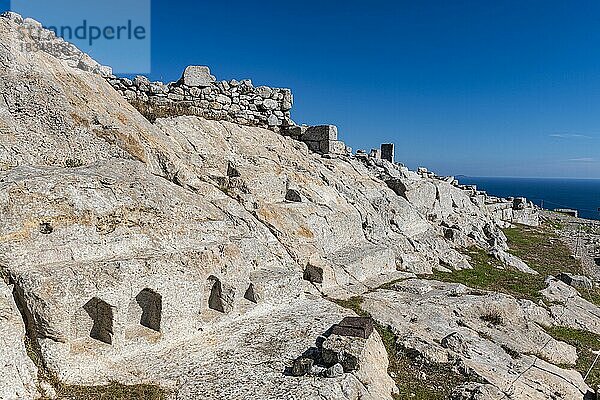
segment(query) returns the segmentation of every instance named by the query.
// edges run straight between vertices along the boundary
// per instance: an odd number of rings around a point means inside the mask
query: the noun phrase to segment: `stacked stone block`
[[[351,153],[351,149],[347,147],[343,141],[338,140],[338,131],[336,126],[332,125],[321,125],[319,126],[296,126],[286,129],[285,134],[295,139],[306,143],[309,149],[314,152],[321,154],[330,154],[345,155]]]

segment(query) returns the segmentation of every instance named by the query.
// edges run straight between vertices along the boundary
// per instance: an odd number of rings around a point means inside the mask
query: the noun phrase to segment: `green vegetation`
[[[481,320],[488,323],[492,325],[496,325],[496,326],[505,324],[502,316],[498,311],[494,310],[490,310],[481,315],[480,318]]]
[[[471,258],[472,270],[453,271],[449,273],[435,272],[434,279],[442,281],[463,283],[471,288],[505,293],[521,298],[537,301],[542,299],[540,291],[546,288],[545,280],[548,275],[556,275],[562,272],[577,274],[582,274],[582,267],[579,261],[571,256],[570,249],[557,237],[556,230],[563,228],[560,222],[548,219],[539,227],[517,226],[504,231],[507,237],[511,253],[519,257],[540,274],[534,275],[507,269],[497,260],[489,255],[482,249],[473,247],[464,252]],[[453,372],[449,366],[441,364],[435,365],[426,363],[398,346],[397,338],[391,328],[375,323],[376,328],[382,339],[387,351],[390,365],[388,371],[396,383],[400,393],[395,399],[445,399],[455,387],[466,381],[472,380]],[[589,332],[562,327],[546,328],[550,335],[577,348],[578,358],[576,368],[584,377],[597,356],[592,351],[600,350],[600,336]],[[344,300],[331,300],[341,306],[352,310],[363,317],[369,315],[361,308],[363,297],[357,296]],[[492,309],[479,317],[492,325],[503,325],[502,315]],[[586,381],[592,387],[600,386],[600,360],[592,370]],[[600,305],[600,291],[581,290],[581,296]],[[504,345],[504,350],[514,359],[520,358],[522,354]],[[390,289],[395,281],[381,286],[380,289]]]
[[[354,311],[357,315],[365,317],[370,315],[362,309],[361,306],[364,300],[361,296],[356,296],[350,298],[346,300],[341,300],[337,299],[329,298],[328,299],[342,307]]]
[[[561,272],[577,274],[582,274],[582,267],[579,261],[571,256],[570,250],[558,237],[555,232],[555,226],[552,221],[547,220],[539,227],[518,226],[504,230],[510,248],[510,252],[525,261],[528,265],[539,273],[538,276],[504,268],[500,262],[487,254],[483,249],[472,247],[464,252],[471,258],[472,270],[464,270],[447,273],[439,272],[434,272],[434,278],[441,281],[462,283],[470,287],[509,294],[521,298],[537,301],[543,298],[539,292],[546,287],[545,280],[548,275],[556,276]],[[581,297],[600,305],[600,292],[596,291],[580,290]]]
[[[564,228],[559,221],[548,219],[539,227],[518,226],[503,231],[507,237],[511,253],[523,259],[529,266],[538,271],[540,275],[533,275],[506,269],[499,269],[502,265],[480,248],[469,248],[466,253],[470,256],[473,269],[446,273],[436,272],[434,278],[443,281],[462,283],[470,287],[506,293],[516,297],[537,301],[543,298],[539,292],[546,287],[545,280],[548,275],[556,276],[561,272],[582,274],[582,267],[579,261],[571,256],[570,249],[557,237],[556,230]],[[577,348],[578,359],[576,368],[584,377],[596,357],[592,352],[600,349],[600,336],[589,332],[563,327],[555,327],[545,329],[552,336]],[[591,290],[581,289],[580,296],[600,306],[600,293],[597,289]],[[592,387],[600,386],[600,362],[592,370],[586,381]],[[480,317],[489,323],[502,323],[501,318],[491,312]],[[518,353],[506,348],[508,354],[514,358],[521,357]]]
[[[61,385],[57,391],[57,399],[66,400],[164,400],[168,397],[159,387],[148,385],[139,385],[127,386],[115,383],[112,384],[104,386],[71,386]]]
[[[528,274],[523,272],[504,269],[500,262],[487,254],[485,250],[473,247],[467,250],[465,254],[471,257],[471,264],[474,269],[456,271],[447,273],[436,271],[434,274],[434,279],[447,282],[454,282],[461,283],[472,288],[500,292],[512,295],[518,298],[523,298],[535,301],[541,299],[539,291],[545,288],[544,280],[546,276]]]
[[[561,272],[566,272],[578,274],[582,274],[582,267],[579,261],[571,256],[571,252],[568,247],[564,244],[556,234],[554,229],[545,221],[540,227],[534,228],[535,227],[519,226],[504,230],[511,252],[525,261],[544,278],[548,275],[556,275]]]
[[[408,399],[421,400],[438,400],[447,399],[452,390],[469,379],[453,371],[451,365],[427,363],[398,346],[397,337],[391,327],[382,325],[375,321],[375,328],[381,337],[387,352],[389,362],[388,373],[394,380],[400,393],[394,396],[395,400],[404,400]],[[364,299],[359,295],[345,300],[329,299],[342,307],[352,310],[360,316],[370,316],[367,312],[363,310],[361,306]]]
[[[575,369],[576,368],[584,377],[595,360],[596,356],[592,351],[596,351],[600,350],[600,335],[594,334],[586,331],[573,329],[564,327],[545,328],[547,333],[556,339],[567,343],[577,348],[578,357]],[[600,387],[600,358],[586,380],[587,384],[593,388]]]

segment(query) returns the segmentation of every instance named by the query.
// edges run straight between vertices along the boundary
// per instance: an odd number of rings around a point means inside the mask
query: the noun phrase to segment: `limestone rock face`
[[[548,286],[541,293],[547,301],[551,302],[550,313],[556,324],[559,325],[589,331],[600,335],[600,309],[592,303],[581,297],[576,289],[559,280],[549,277],[546,282]]]
[[[26,353],[24,340],[25,336],[25,329],[23,321],[12,295],[13,288],[7,285],[0,279],[0,344],[0,372],[0,398],[7,400],[25,400],[37,398],[38,394],[36,387],[37,377],[37,370],[32,361]]]
[[[368,358],[385,352],[381,341],[375,341],[359,361],[374,364],[359,373],[344,373],[331,379],[294,378],[284,373],[294,360],[332,326],[352,313],[322,298],[303,277],[304,264],[294,257],[307,251],[282,243],[274,228],[257,217],[257,212],[232,194],[245,191],[242,165],[232,156],[221,174],[208,175],[204,155],[196,150],[186,153],[179,143],[146,120],[100,77],[42,52],[21,52],[16,46],[0,46],[1,103],[0,126],[0,264],[15,287],[32,336],[36,337],[45,366],[64,383],[80,385],[155,383],[176,394],[178,399],[212,399],[281,398],[287,395],[310,399],[392,398],[386,358]],[[6,323],[0,319],[0,337],[8,347],[0,358],[10,373],[2,375],[2,395],[26,398],[35,396],[35,369],[24,353],[22,321],[12,305]],[[1,43],[11,43],[17,34],[15,21],[0,17]],[[394,254],[381,246],[371,246],[363,239],[370,258],[381,252],[387,256],[382,264],[395,272]],[[331,230],[338,233],[350,226],[342,216],[339,223],[332,222]],[[306,154],[288,143],[288,150],[301,159]],[[243,131],[249,144],[260,129]],[[324,217],[314,216],[321,230],[329,227]],[[222,134],[235,125],[219,125]],[[357,269],[371,258],[354,262]],[[278,187],[278,179],[263,186]],[[232,186],[224,186],[221,178],[226,177]],[[286,224],[294,224],[294,218],[286,216]],[[265,151],[273,137],[266,137]]]
[[[555,396],[572,399],[581,398],[590,390],[577,371],[559,368],[555,364],[574,366],[577,356],[574,348],[549,336],[536,324],[531,321],[514,298],[507,295],[474,291],[462,285],[412,279],[393,285],[392,290],[378,290],[365,296],[364,309],[380,322],[389,325],[397,336],[397,345],[406,350],[419,354],[431,363],[450,364],[484,379],[490,385],[474,387],[470,384],[456,392],[456,399],[489,398],[503,398],[500,393],[510,394],[523,399],[540,399]]]
[[[208,180],[220,186],[270,229],[300,265],[311,264],[323,269],[323,290],[336,289],[342,286],[363,286],[366,281],[379,278],[379,285],[385,282],[397,269],[427,273],[440,264],[454,269],[469,268],[468,262],[441,237],[435,227],[422,217],[408,201],[387,188],[359,161],[349,157],[323,158],[310,154],[305,144],[267,130],[239,126],[227,122],[209,121],[196,117],[180,117],[157,120],[156,125],[179,144],[182,159],[186,157],[203,180]],[[304,202],[286,202],[289,187],[294,187]],[[238,174],[231,176],[229,167],[233,165]]]
[[[167,146],[156,129],[120,96],[116,95],[108,83],[99,75],[67,66],[64,61],[42,51],[28,51],[19,43],[36,43],[25,34],[22,40],[18,25],[9,19],[0,18],[0,55],[0,91],[3,95],[0,101],[0,170],[6,170],[21,165],[48,165],[72,168],[111,158],[134,159],[144,162],[152,172],[163,175],[171,173],[178,160],[164,156]]]
[[[565,398],[580,398],[588,389],[578,373],[549,364],[575,365],[575,348],[549,337],[536,323],[599,326],[596,307],[578,298],[572,287],[551,280],[544,296],[554,302],[550,310],[500,294],[475,292],[464,286],[417,279],[415,274],[471,268],[461,249],[475,245],[490,251],[507,251],[506,238],[476,192],[457,188],[454,179],[440,180],[426,170],[415,173],[389,160],[350,156],[332,126],[298,130],[298,136],[311,133],[320,149],[324,141],[330,147],[324,156],[309,152],[307,144],[272,131],[197,117],[163,118],[151,124],[100,76],[96,63],[74,51],[65,55],[25,51],[20,45],[18,26],[35,23],[11,15],[0,19],[0,273],[15,289],[0,284],[0,360],[0,398],[34,398],[42,385],[23,345],[25,332],[35,340],[45,367],[65,384],[86,385],[152,383],[167,389],[176,399],[390,399],[395,387],[389,375],[385,347],[377,331],[350,339],[332,333],[332,327],[354,313],[326,299],[364,295],[364,308],[379,322],[392,327],[399,339],[397,344],[435,363],[450,363],[487,381],[458,388],[456,398],[502,398],[498,391],[540,400],[559,394]],[[186,96],[164,85],[139,77],[125,85],[158,96]],[[251,107],[273,109],[273,102],[291,103],[291,95],[261,87]],[[294,374],[294,362],[319,346],[329,357],[327,367],[307,364]],[[188,91],[200,92],[208,70],[190,70]],[[216,83],[225,91],[250,92],[251,81]],[[233,98],[215,96],[208,105],[216,110],[235,106]],[[504,258],[524,270],[518,259]]]

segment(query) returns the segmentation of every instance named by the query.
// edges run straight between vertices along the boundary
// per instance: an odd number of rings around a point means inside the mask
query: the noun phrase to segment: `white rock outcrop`
[[[555,397],[569,399],[582,398],[591,391],[577,371],[559,368],[555,365],[575,365],[577,357],[575,348],[554,339],[529,318],[515,299],[507,295],[474,291],[462,285],[425,280],[410,279],[393,285],[392,290],[378,290],[365,296],[363,308],[379,321],[390,326],[397,337],[397,344],[404,349],[415,352],[433,364],[449,364],[466,373],[475,374],[490,385],[474,387],[471,383],[456,391],[456,399],[471,399],[474,393],[486,393],[491,398],[542,399]]]
[[[37,369],[28,355],[25,348],[25,328],[23,320],[13,298],[13,288],[0,280],[0,394],[0,399],[7,400],[25,400],[38,398],[37,384]]]
[[[16,44],[40,39],[19,36],[19,26],[32,23],[12,14],[0,19],[0,260],[2,275],[15,289],[0,282],[0,352],[0,397],[30,399],[48,382],[38,382],[36,368],[25,352],[24,333],[34,340],[44,369],[67,385],[100,385],[108,383],[160,385],[176,399],[390,399],[395,389],[382,339],[376,331],[362,340],[330,333],[332,326],[353,313],[326,298],[365,297],[364,307],[378,322],[391,326],[401,347],[417,352],[432,363],[450,363],[487,381],[457,387],[456,399],[481,398],[545,399],[558,393],[565,398],[581,398],[589,389],[578,372],[555,366],[576,364],[576,349],[547,335],[539,325],[565,324],[595,330],[597,307],[578,298],[574,288],[552,281],[543,296],[554,302],[549,309],[496,293],[481,293],[460,285],[417,279],[416,274],[472,268],[463,250],[474,245],[496,254],[510,268],[536,273],[507,251],[506,239],[499,228],[501,222],[479,199],[479,194],[457,187],[454,179],[442,179],[423,169],[418,174],[387,160],[348,154],[347,148],[315,154],[306,143],[270,130],[192,116],[159,119],[151,124],[101,76],[104,70],[73,49],[63,55],[31,50]],[[355,365],[351,369],[340,360],[318,374],[292,375],[294,362],[315,347],[335,348],[336,343],[354,351]],[[337,129],[327,125],[316,129],[319,147],[337,142]],[[131,83],[160,96],[167,87],[140,77]],[[263,107],[274,108],[271,88],[258,87]],[[193,79],[209,71],[188,71]]]

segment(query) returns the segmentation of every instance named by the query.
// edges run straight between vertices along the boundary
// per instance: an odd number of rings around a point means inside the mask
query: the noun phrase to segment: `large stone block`
[[[321,151],[321,142],[315,141],[304,141],[305,145],[306,144],[310,151],[317,153],[320,153]]]
[[[342,336],[357,337],[365,339],[369,338],[373,331],[373,322],[372,318],[368,317],[345,317],[340,323],[333,326],[331,333],[337,335]]]
[[[338,131],[336,126],[332,125],[322,125],[320,126],[312,126],[307,128],[306,132],[302,135],[301,140],[304,141],[319,141],[317,142],[326,141],[336,141],[338,138]]]
[[[182,78],[183,83],[188,86],[193,87],[205,87],[212,86],[210,85],[217,80],[213,75],[211,75],[209,67],[205,66],[188,66],[184,71]]]
[[[295,126],[290,126],[286,128],[283,130],[283,134],[287,136],[291,136],[295,138],[297,138],[301,137],[305,133],[308,128],[307,126],[301,126],[293,125]]]
[[[392,143],[388,143],[384,144],[381,144],[381,158],[388,161],[392,163],[394,163],[394,144]]]
[[[344,142],[336,140],[325,140],[320,142],[320,154],[346,154],[346,146]]]

